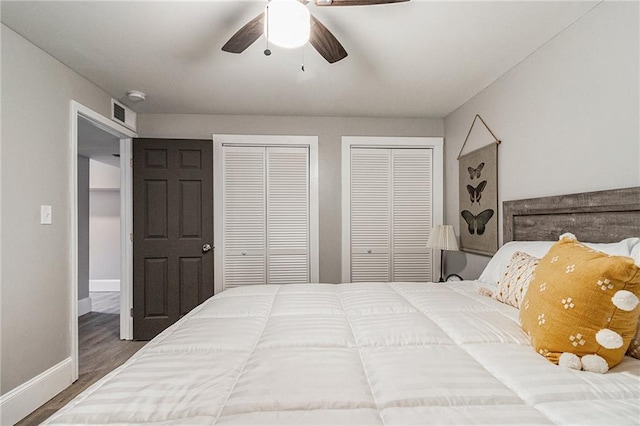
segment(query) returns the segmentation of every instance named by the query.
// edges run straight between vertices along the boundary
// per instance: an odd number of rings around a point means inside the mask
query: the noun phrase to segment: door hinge
[[[133,317],[134,316],[133,311],[133,307],[131,307],[130,310],[130,316]]]
[[[134,161],[132,157],[130,160],[130,167],[133,168],[133,161]]]
[[[135,241],[133,239],[133,233],[130,233],[130,242],[131,242]]]

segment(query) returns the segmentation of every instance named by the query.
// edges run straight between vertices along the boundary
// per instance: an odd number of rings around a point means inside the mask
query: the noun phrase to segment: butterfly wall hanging
[[[479,236],[484,234],[486,226],[489,221],[493,216],[495,211],[491,209],[488,209],[481,212],[477,215],[473,215],[469,210],[462,210],[461,215],[466,222],[468,226],[468,232],[472,235],[477,233]]]
[[[477,187],[473,187],[472,185],[467,185],[466,187],[470,197],[471,203],[477,202],[479,206],[480,205],[480,201],[482,197],[482,193],[487,185],[487,180],[483,180]]]
[[[476,115],[461,149],[461,155],[470,137],[476,143],[472,145],[481,147],[459,156],[459,219],[460,249],[469,252],[490,255],[494,254],[498,248],[498,159],[497,154],[499,141],[487,126],[480,116]],[[473,131],[477,120],[484,125]]]
[[[467,168],[469,173],[469,177],[473,180],[475,176],[478,180],[481,176],[481,172],[484,167],[485,163],[481,162],[476,168],[470,167]]]

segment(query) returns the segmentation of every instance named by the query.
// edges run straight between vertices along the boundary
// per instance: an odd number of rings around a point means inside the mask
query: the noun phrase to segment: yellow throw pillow
[[[520,308],[520,319],[523,330],[528,334],[535,349],[550,361],[571,368],[603,373],[620,362],[635,334],[640,312],[640,269],[630,257],[612,256],[589,248],[579,243],[572,234],[564,234],[540,261]]]
[[[535,270],[540,260],[524,252],[516,251],[513,255],[501,279],[498,281],[496,290],[493,294],[492,298],[501,302],[520,309],[521,303],[529,285],[533,278]]]

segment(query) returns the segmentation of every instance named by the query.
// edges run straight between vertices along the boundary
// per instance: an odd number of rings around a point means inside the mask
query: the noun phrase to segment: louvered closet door
[[[431,254],[425,247],[432,224],[432,153],[431,149],[395,148],[364,148],[352,147],[351,154],[351,282],[378,281],[412,281],[423,282],[432,280],[432,269]]]
[[[264,284],[266,280],[266,192],[266,171],[265,162],[266,152],[264,147],[232,147],[226,146],[223,151],[223,263],[224,289],[242,286]]]
[[[309,148],[299,147],[290,148],[280,147],[267,147],[267,202],[268,284],[295,284],[308,283],[310,279],[309,240]]]
[[[378,281],[385,282],[391,281],[390,254],[391,219],[390,162],[390,150],[373,148],[352,148],[351,155],[351,282],[357,282]]]
[[[263,284],[309,283],[310,279],[309,155],[307,147],[265,147],[223,146],[223,288]]]
[[[400,281],[423,282],[432,280],[431,254],[425,246],[428,239],[432,223],[432,149],[391,149],[392,165],[392,262],[392,281]]]

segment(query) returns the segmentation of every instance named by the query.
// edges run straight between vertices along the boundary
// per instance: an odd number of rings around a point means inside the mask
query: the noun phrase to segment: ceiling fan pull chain
[[[272,52],[269,48],[269,21],[268,17],[269,13],[269,6],[268,3],[265,11],[266,27],[266,48],[264,51],[264,55],[266,56],[270,56]]]

